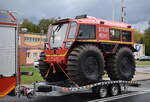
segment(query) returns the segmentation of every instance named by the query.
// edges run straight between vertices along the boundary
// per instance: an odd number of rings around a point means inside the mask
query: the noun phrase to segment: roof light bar
[[[84,15],[80,15],[75,17],[75,19],[78,19],[87,18],[87,15],[85,13]]]

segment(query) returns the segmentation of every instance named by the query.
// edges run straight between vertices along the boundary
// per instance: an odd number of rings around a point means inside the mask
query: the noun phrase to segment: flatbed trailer
[[[31,98],[37,96],[61,96],[70,94],[77,93],[91,92],[96,95],[102,98],[109,96],[115,96],[123,93],[127,91],[129,86],[133,86],[137,87],[141,84],[136,81],[124,81],[120,80],[116,81],[106,80],[102,80],[102,81],[97,83],[85,85],[86,86],[76,86],[66,81],[67,82],[56,82],[52,83],[44,82],[39,82],[33,83],[33,88],[29,88],[22,86],[20,90],[20,95],[27,96],[29,98]]]

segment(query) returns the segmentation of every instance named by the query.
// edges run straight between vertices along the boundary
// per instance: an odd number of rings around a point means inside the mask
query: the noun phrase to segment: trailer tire
[[[113,80],[123,80],[128,81],[132,80],[133,77],[135,73],[135,60],[132,52],[130,48],[124,47],[122,48],[120,48],[116,54],[111,56],[109,56],[105,58],[106,66],[105,68],[110,79]]]
[[[114,85],[110,85],[109,88],[109,93],[111,96],[115,96],[119,94],[121,91],[120,86],[117,84],[112,84]]]
[[[97,86],[97,92],[96,92],[98,96],[98,97],[103,98],[107,97],[108,95],[108,87],[106,86]]]
[[[90,84],[95,82],[99,82],[101,79],[103,74],[104,68],[104,59],[102,53],[96,46],[92,45],[82,45],[80,46],[79,46],[73,49],[68,58],[67,72],[71,79],[73,81],[79,85],[83,85]]]

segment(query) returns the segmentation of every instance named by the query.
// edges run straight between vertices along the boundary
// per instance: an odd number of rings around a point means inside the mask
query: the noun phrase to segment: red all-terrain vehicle
[[[83,15],[81,16],[77,16],[76,19],[66,19],[60,20],[53,24],[49,26],[48,35],[48,43],[45,44],[44,52],[41,53],[39,63],[39,69],[42,76],[47,82],[54,82],[67,80],[68,78],[79,85],[83,85],[101,81],[105,70],[111,80],[124,80],[128,81],[132,79],[135,73],[135,62],[133,54],[136,51],[133,46],[134,42],[134,31],[129,24],[121,22],[114,22],[87,16]]]

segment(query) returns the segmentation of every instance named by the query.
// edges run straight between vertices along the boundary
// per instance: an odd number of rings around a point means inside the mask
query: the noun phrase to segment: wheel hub
[[[96,57],[92,56],[91,56],[87,57],[87,59],[85,61],[85,65],[84,63],[85,67],[84,65],[85,68],[82,69],[84,69],[83,73],[84,71],[87,78],[88,77],[90,76],[90,78],[95,79],[97,77],[98,73],[98,63],[96,59]]]
[[[113,86],[112,89],[112,94],[113,96],[117,95],[119,91],[118,88],[119,87]]]
[[[107,89],[103,87],[102,86],[99,90],[99,96],[102,97],[102,98],[107,96]]]

